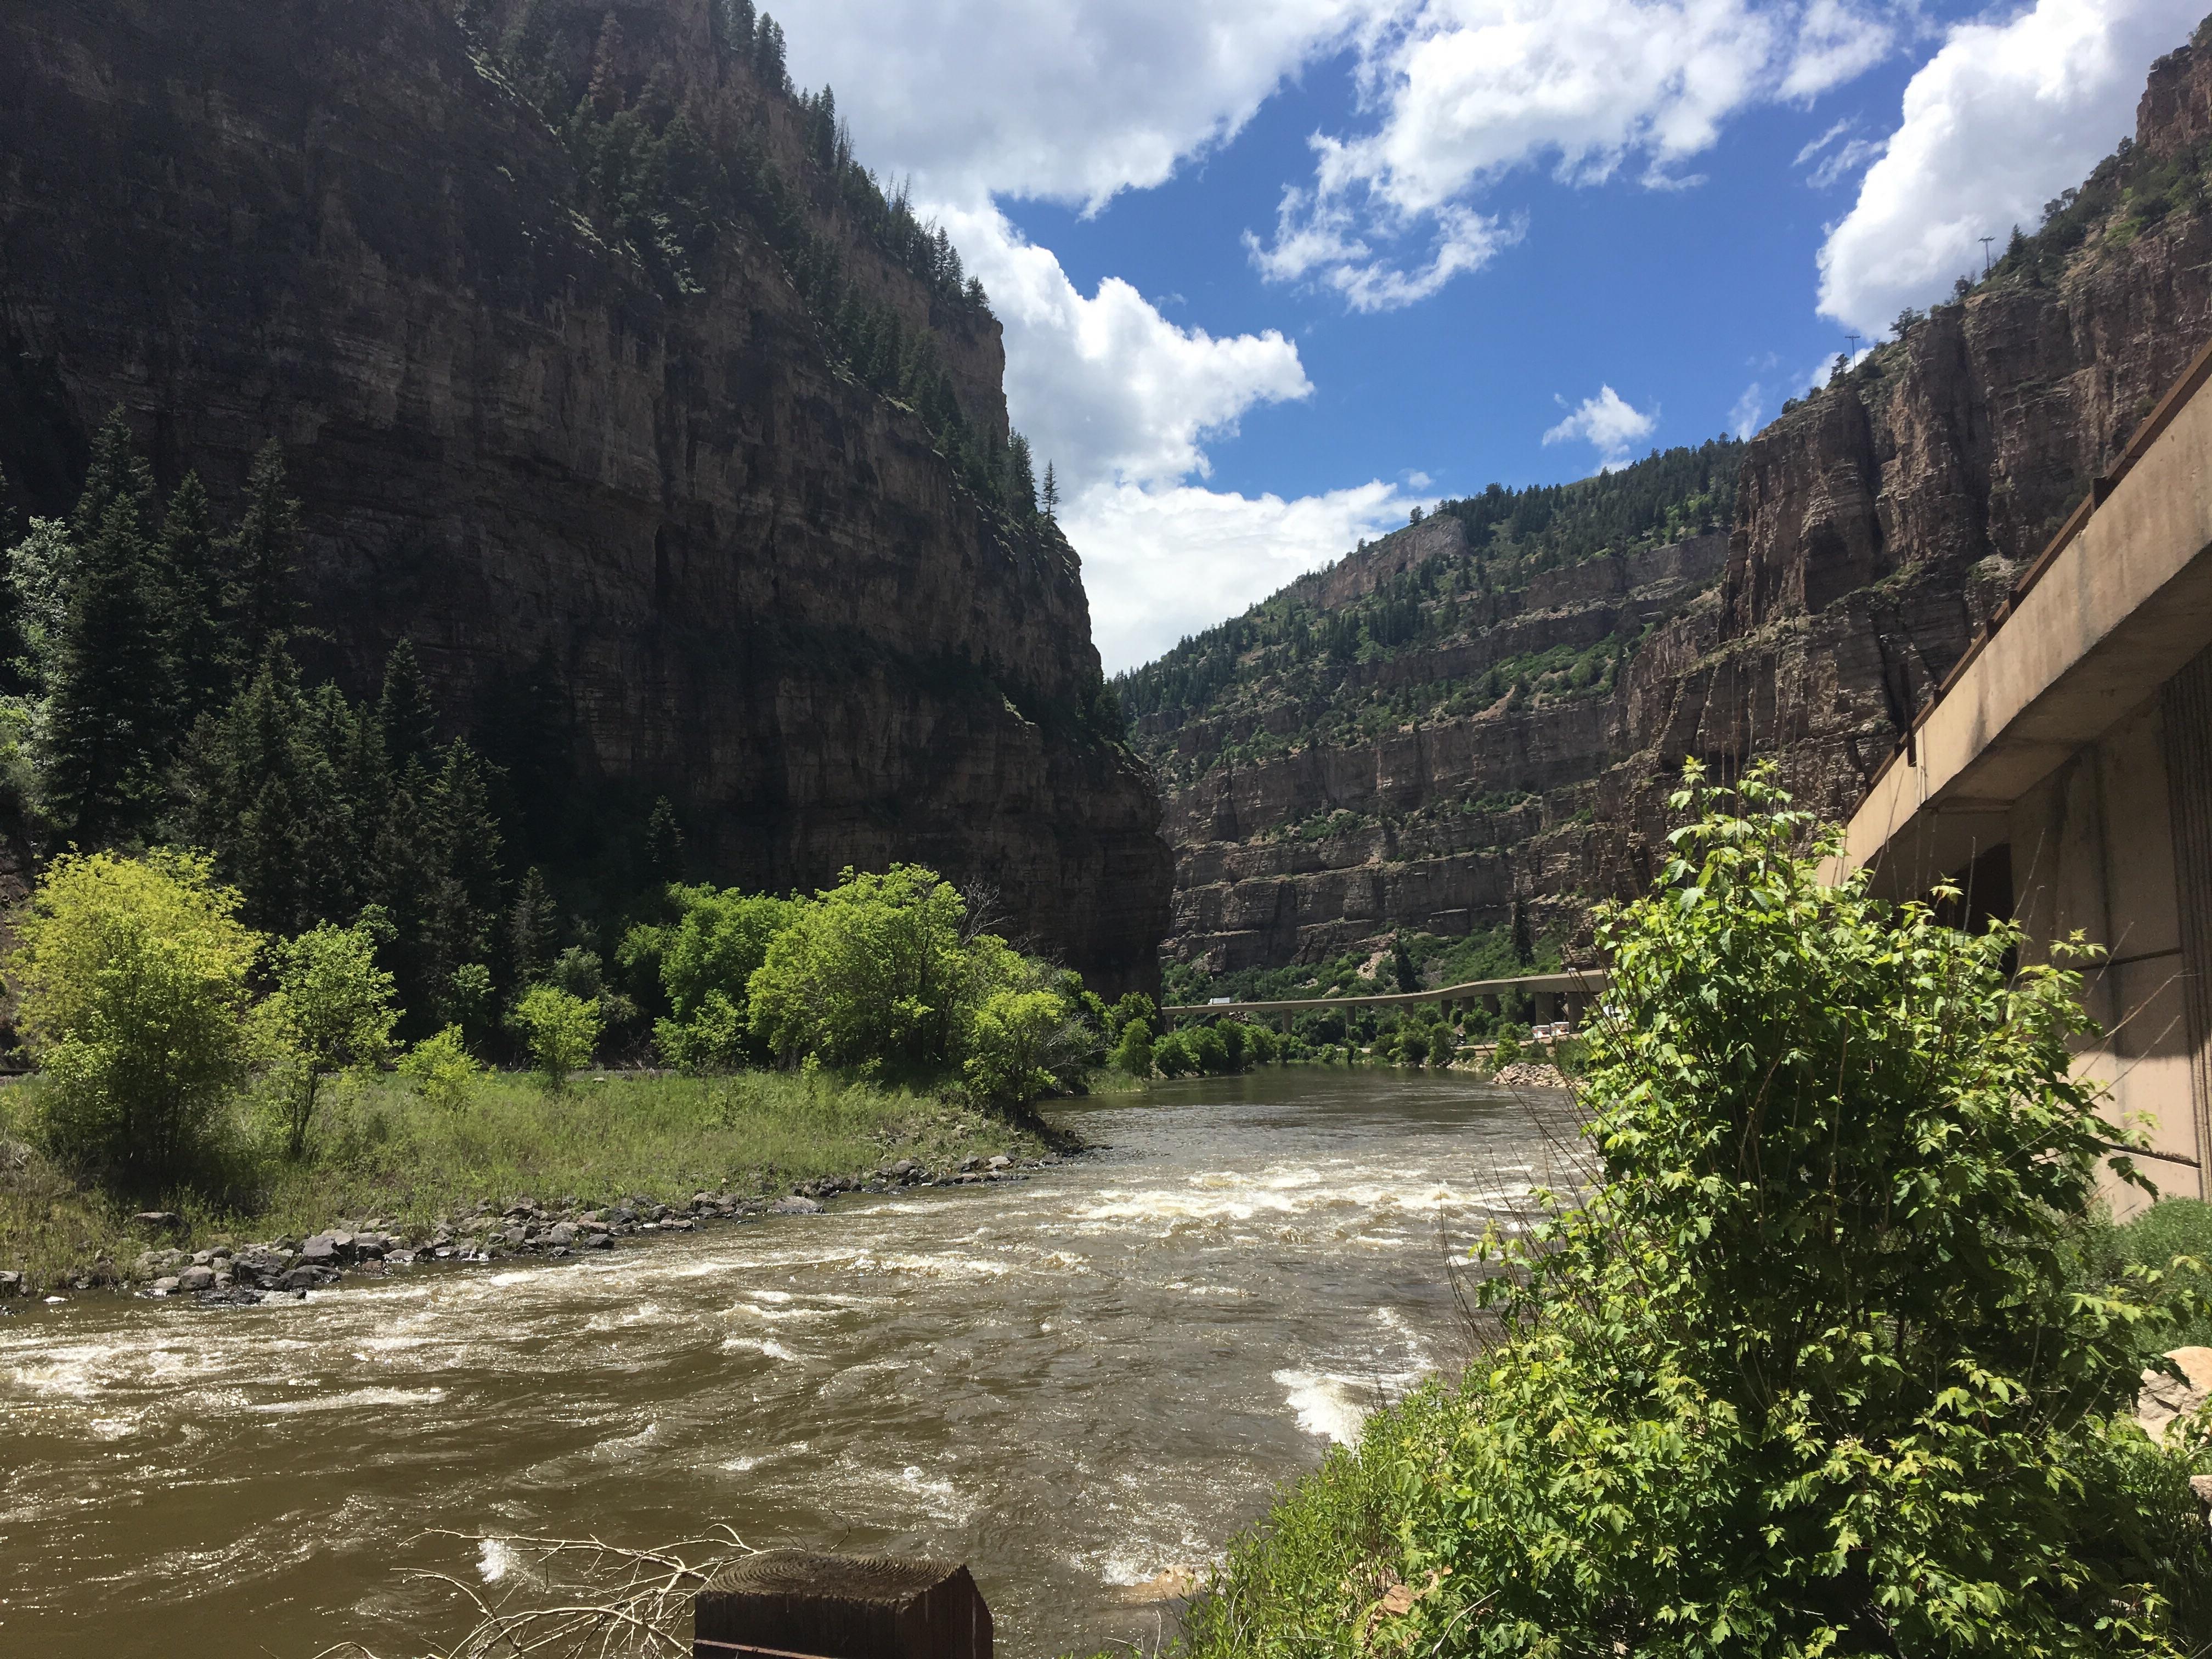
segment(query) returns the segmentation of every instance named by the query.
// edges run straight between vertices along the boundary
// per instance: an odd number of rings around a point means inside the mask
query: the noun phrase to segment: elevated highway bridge
[[[1601,994],[1608,980],[1605,969],[1594,968],[1477,981],[1408,993],[1262,1000],[1225,1000],[1162,1006],[1163,1030],[1172,1030],[1176,1020],[1223,1016],[1273,1015],[1285,1020],[1297,1014],[1325,1010],[1389,1009],[1435,1004],[1454,1012],[1480,1005],[1496,1015],[1507,995],[1526,995],[1535,1006],[1535,1024],[1550,1024],[1564,1020],[1579,1028],[1589,1005]]]

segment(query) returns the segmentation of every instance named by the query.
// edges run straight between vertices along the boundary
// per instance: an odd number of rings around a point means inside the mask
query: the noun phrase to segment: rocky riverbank
[[[613,1249],[619,1240],[687,1233],[716,1223],[740,1223],[769,1216],[821,1214],[836,1197],[852,1194],[882,1195],[906,1188],[979,1185],[1022,1180],[1062,1160],[1057,1152],[1019,1163],[1004,1153],[964,1158],[957,1168],[932,1171],[905,1158],[871,1170],[799,1183],[782,1197],[701,1191],[679,1207],[640,1197],[587,1207],[572,1199],[549,1205],[527,1197],[439,1217],[428,1231],[412,1233],[386,1218],[342,1222],[304,1238],[283,1237],[238,1246],[222,1243],[195,1251],[149,1248],[112,1285],[152,1298],[182,1297],[204,1306],[249,1306],[272,1297],[301,1298],[351,1273],[377,1276],[443,1263],[459,1265],[524,1256],[555,1261]],[[149,1212],[133,1218],[147,1228],[175,1228],[182,1218],[170,1212]],[[4,1274],[8,1290],[21,1289],[20,1275]]]
[[[347,1273],[378,1273],[520,1255],[579,1255],[639,1237],[826,1205],[845,1194],[1011,1179],[1083,1150],[1081,1142],[1026,1115],[1014,1121],[958,1098],[778,1073],[709,1079],[637,1076],[592,1079],[552,1095],[520,1079],[486,1079],[459,1111],[436,1107],[390,1080],[368,1079],[332,1102],[303,1158],[245,1140],[256,1126],[242,1109],[230,1174],[134,1210],[37,1152],[35,1099],[0,1090],[0,1308],[24,1297],[125,1291],[239,1302],[314,1289]]]

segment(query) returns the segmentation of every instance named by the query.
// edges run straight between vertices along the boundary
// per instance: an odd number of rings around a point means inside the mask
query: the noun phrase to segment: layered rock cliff
[[[2160,62],[2142,101],[2136,138],[2014,245],[1989,278],[1900,326],[1899,336],[1787,410],[1743,451],[1726,534],[1590,556],[1538,574],[1512,568],[1468,617],[1464,581],[1419,577],[1465,568],[1464,538],[1431,520],[1279,594],[1223,635],[1233,663],[1199,675],[1192,652],[1139,672],[1158,683],[1139,740],[1162,775],[1179,866],[1170,956],[1218,973],[1324,958],[1402,929],[1452,937],[1533,916],[1535,929],[1571,937],[1592,899],[1635,890],[1651,877],[1673,779],[1692,757],[1727,776],[1772,756],[1802,804],[1839,817],[2034,555],[2212,332],[2212,51],[2201,40]],[[1320,630],[1396,583],[1421,623],[1324,687],[1266,672],[1284,616]],[[1615,671],[1596,686],[1564,684],[1559,665],[1604,639],[1621,644]],[[1470,701],[1466,679],[1499,663],[1543,669],[1501,701],[1494,678]],[[1329,708],[1378,705],[1374,686],[1396,681],[1405,691],[1356,731]]]
[[[723,41],[708,0],[509,0],[460,9],[429,1],[19,0],[0,12],[0,457],[27,510],[64,510],[99,420],[121,404],[166,483],[195,468],[222,502],[273,435],[304,505],[306,601],[335,675],[362,688],[398,637],[410,635],[457,724],[514,677],[550,664],[579,780],[675,799],[706,874],[777,889],[903,857],[996,886],[1018,931],[1111,987],[1150,981],[1170,875],[1150,778],[1105,718],[1078,559],[1054,527],[976,489],[978,455],[1000,456],[1008,438],[996,320],[884,243],[820,131],[830,117]],[[709,220],[675,224],[608,161],[617,138],[646,154],[659,182],[711,162],[754,191]],[[609,123],[589,178],[546,111],[588,75],[586,118]],[[872,389],[865,356],[911,366],[925,343],[935,369],[921,395]],[[836,296],[801,287],[828,262],[840,272]]]

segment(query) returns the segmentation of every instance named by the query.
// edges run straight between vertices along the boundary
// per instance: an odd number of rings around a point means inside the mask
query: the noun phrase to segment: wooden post
[[[964,1565],[940,1561],[841,1557],[777,1549],[751,1556],[718,1574],[695,1598],[693,1659],[993,1659],[992,1620],[987,1606]]]

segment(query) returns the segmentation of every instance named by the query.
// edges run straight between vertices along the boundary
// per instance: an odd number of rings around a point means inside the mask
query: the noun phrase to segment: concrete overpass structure
[[[1915,719],[1900,748],[1875,775],[1845,830],[1845,865],[1871,868],[1875,890],[1902,899],[1948,877],[1966,890],[1968,917],[2016,916],[2039,953],[2078,928],[2111,955],[2085,976],[2085,1001],[2107,1035],[2079,1057],[2081,1073],[2109,1083],[2118,1114],[2147,1120],[2159,1160],[2137,1165],[2168,1193],[2203,1197],[2212,1146],[2212,348],[2209,346],[2140,428],[2118,460],[2017,582],[2008,602]]]
[[[1504,995],[1526,994],[1534,1004],[1537,1024],[1553,1024],[1563,1018],[1579,1027],[1589,1006],[1604,989],[1608,975],[1601,968],[1470,981],[1413,993],[1254,1001],[1228,1001],[1164,1006],[1160,1010],[1164,1030],[1172,1030],[1176,1019],[1213,1016],[1264,1014],[1284,1016],[1328,1009],[1382,1009],[1439,1003],[1449,1012],[1480,1004],[1494,1015],[1500,1012]]]

